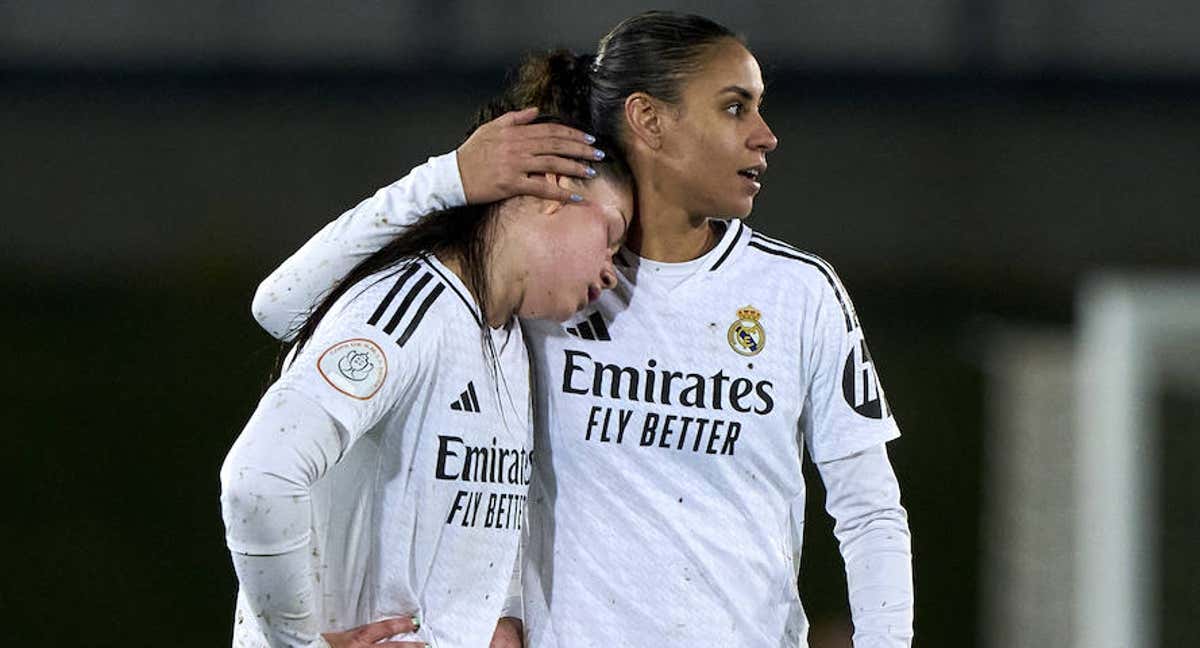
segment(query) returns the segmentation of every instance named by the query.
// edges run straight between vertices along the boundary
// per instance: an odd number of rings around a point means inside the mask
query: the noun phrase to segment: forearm
[[[307,546],[292,551],[274,555],[252,555],[231,551],[232,560],[240,584],[241,594],[254,619],[241,619],[241,623],[257,623],[273,648],[286,648],[323,646],[316,603],[320,595],[316,585],[311,562],[311,553]]]
[[[222,510],[227,532],[227,540],[244,599],[273,648],[320,645],[319,600],[310,560],[311,486],[337,459],[340,448],[335,424],[320,407],[295,393],[269,391],[229,454],[222,469]]]
[[[523,546],[521,551],[519,552],[517,558],[514,562],[513,569],[505,601],[501,611],[501,617],[505,617],[517,619],[523,619],[522,569]]]
[[[252,305],[252,313],[261,326],[277,339],[289,339],[321,298],[343,277],[361,261],[386,245],[424,214],[466,204],[454,152],[435,157],[416,167],[405,177],[381,189],[324,227],[261,283],[256,292]]]
[[[910,646],[913,638],[913,590],[910,534],[906,514],[900,502],[899,486],[887,457],[885,446],[880,445],[849,457],[818,465],[828,493],[827,508],[836,521],[835,529],[845,564],[856,648],[896,648]]]

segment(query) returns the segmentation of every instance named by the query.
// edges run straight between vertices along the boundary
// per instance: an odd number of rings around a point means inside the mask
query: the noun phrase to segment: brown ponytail
[[[506,94],[515,105],[522,106],[538,106],[541,114],[554,114],[567,121],[579,124],[587,133],[592,131],[591,100],[591,66],[595,56],[589,54],[577,55],[567,50],[559,49],[542,54],[528,56],[519,69],[515,79]]]

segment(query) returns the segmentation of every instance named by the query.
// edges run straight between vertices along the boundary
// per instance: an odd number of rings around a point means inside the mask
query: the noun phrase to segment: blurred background
[[[750,224],[833,261],[854,296],[904,437],[890,445],[915,537],[917,646],[1181,647],[1194,645],[1192,621],[1200,606],[1200,479],[1194,467],[1200,451],[1200,5],[1192,0],[936,0],[817,2],[659,3],[704,14],[746,35],[768,75],[766,117],[781,141]],[[9,314],[0,323],[6,347],[4,470],[10,496],[0,608],[24,646],[228,646],[236,582],[224,547],[217,469],[265,384],[278,347],[249,317],[256,283],[321,225],[429,156],[458,146],[470,114],[526,51],[561,45],[588,52],[619,19],[651,7],[632,2],[310,1],[21,0],[0,4],[0,286]],[[816,648],[850,646],[844,577],[815,471],[800,584]]]

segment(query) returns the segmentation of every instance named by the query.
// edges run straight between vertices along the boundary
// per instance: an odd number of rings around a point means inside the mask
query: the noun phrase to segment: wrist
[[[464,164],[462,146],[449,153],[431,158],[430,162],[434,169],[440,185],[444,185],[447,195],[447,204],[453,206],[470,204],[474,202],[468,197],[476,193],[474,186],[469,192],[467,178],[468,174],[464,172]]]

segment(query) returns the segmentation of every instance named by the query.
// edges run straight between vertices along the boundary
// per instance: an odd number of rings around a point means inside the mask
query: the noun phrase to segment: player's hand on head
[[[502,617],[497,623],[489,648],[523,648],[523,624],[521,620],[513,617]]]
[[[364,648],[373,647],[408,648],[423,648],[427,645],[422,642],[379,642],[394,635],[416,631],[419,626],[412,618],[403,617],[383,620],[363,625],[343,632],[325,633],[321,635],[331,648]]]
[[[505,114],[479,127],[457,150],[457,160],[467,202],[471,204],[489,203],[520,195],[530,195],[565,202],[571,200],[572,192],[529,175],[551,173],[570,177],[587,178],[595,173],[590,164],[597,161],[597,150],[588,141],[590,135],[561,124],[545,123],[529,124],[537,115],[537,107]]]

